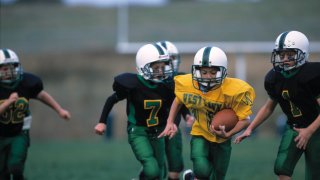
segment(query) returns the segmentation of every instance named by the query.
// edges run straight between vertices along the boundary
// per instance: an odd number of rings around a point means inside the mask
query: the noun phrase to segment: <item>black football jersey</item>
[[[107,117],[109,112],[113,105],[120,100],[127,99],[126,111],[128,118],[128,122],[140,126],[152,127],[159,126],[165,126],[168,116],[171,104],[175,96],[173,91],[167,84],[163,83],[154,83],[151,81],[147,81],[139,75],[130,73],[125,73],[115,77],[113,85],[114,95],[110,96],[106,102],[103,112],[100,119],[100,122],[104,122]]]
[[[43,85],[42,80],[38,77],[32,74],[28,73],[24,73],[21,80],[17,86],[13,89],[6,88],[0,85],[0,103],[9,98],[10,94],[14,92],[18,92],[19,99],[13,104],[9,106],[4,113],[0,115],[0,137],[7,137],[14,136],[20,133],[22,129],[24,117],[29,114],[29,100],[33,98],[35,99],[39,93],[43,90]]]
[[[288,124],[292,126],[302,127],[300,128],[306,127],[312,123],[320,113],[320,109],[317,100],[320,96],[320,63],[316,62],[307,62],[302,66],[296,74],[289,78],[285,78],[281,73],[273,71],[274,70],[269,71],[265,78],[265,88],[269,96],[274,100],[278,102],[281,108],[286,115],[288,119]]]

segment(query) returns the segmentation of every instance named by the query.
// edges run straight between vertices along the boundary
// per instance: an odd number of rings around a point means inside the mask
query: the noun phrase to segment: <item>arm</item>
[[[167,121],[166,127],[162,133],[158,136],[159,138],[165,136],[169,136],[169,138],[172,138],[175,134],[177,132],[177,128],[174,122],[175,119],[182,106],[182,105],[177,98],[175,98],[171,106],[170,112]]]
[[[187,126],[190,127],[191,127],[194,121],[194,118],[191,114],[187,107],[183,105],[180,110],[181,113],[185,121]]]
[[[11,94],[8,99],[5,100],[0,106],[0,114],[4,113],[7,108],[13,103],[17,101],[18,97],[18,94],[15,92],[11,93]]]
[[[273,112],[277,104],[277,102],[269,98],[266,102],[260,109],[255,118],[250,124],[244,132],[239,136],[235,139],[235,143],[237,144],[241,142],[242,140],[251,135],[252,131],[265,121]]]
[[[96,134],[101,135],[103,135],[104,134],[106,129],[107,123],[106,121],[108,116],[114,105],[115,104],[120,100],[117,96],[115,92],[114,94],[109,97],[108,98],[105,103],[99,122],[95,127],[94,129]]]
[[[69,120],[71,117],[70,113],[66,110],[62,108],[50,94],[43,90],[37,95],[37,99],[41,101],[43,103],[47,105],[51,108],[57,112],[60,117],[66,120]]]
[[[320,125],[320,113],[315,120],[306,128],[295,128],[294,126],[294,130],[298,132],[299,133],[297,137],[296,136],[295,141],[297,144],[297,148],[305,150],[308,142],[310,138],[315,131],[319,129]],[[320,107],[320,98],[317,99],[319,105]]]
[[[220,126],[221,131],[218,131],[214,129],[213,124],[210,128],[211,131],[221,137],[225,138],[229,138],[233,136],[235,134],[239,132],[243,129],[247,127],[250,123],[250,119],[249,117],[245,118],[247,119],[239,120],[237,123],[234,128],[227,132],[224,130],[225,126]]]

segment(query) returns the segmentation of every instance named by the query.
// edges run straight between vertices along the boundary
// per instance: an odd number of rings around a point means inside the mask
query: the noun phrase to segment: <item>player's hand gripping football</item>
[[[164,136],[169,136],[169,140],[170,139],[176,134],[178,129],[177,128],[176,124],[174,123],[167,123],[167,124],[164,130],[158,137],[159,138],[163,137]]]
[[[212,123],[210,126],[210,132],[216,135],[217,136],[221,137],[222,138],[229,138],[229,134],[225,131],[225,126],[221,125],[219,125],[219,129],[218,131]]]
[[[95,128],[95,133],[99,135],[103,135],[105,132],[106,128],[106,124],[102,123],[98,123],[95,127],[94,130]]]

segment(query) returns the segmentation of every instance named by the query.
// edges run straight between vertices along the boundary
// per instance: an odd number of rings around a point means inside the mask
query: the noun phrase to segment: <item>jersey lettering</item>
[[[144,100],[144,109],[151,109],[151,111],[149,117],[146,121],[147,121],[147,125],[148,127],[155,126],[159,124],[159,120],[158,113],[160,109],[162,106],[162,100]]]
[[[25,98],[19,98],[15,103],[10,105],[6,111],[2,114],[0,118],[0,122],[4,124],[8,124],[10,123],[15,124],[22,123],[25,116],[25,112],[27,111],[28,107],[28,100]],[[1,101],[0,104],[4,102],[2,101]]]
[[[202,105],[209,109],[210,109],[215,112],[219,110],[219,108],[220,110],[222,105],[219,103],[207,101],[207,100],[202,98],[201,96],[192,94],[184,93],[183,96],[183,100],[184,104],[192,104],[192,106],[197,107],[202,106]]]
[[[283,90],[282,93],[282,97],[290,103],[291,111],[291,112],[293,116],[293,117],[297,117],[302,116],[301,110],[291,101],[290,102],[290,98],[288,90]]]

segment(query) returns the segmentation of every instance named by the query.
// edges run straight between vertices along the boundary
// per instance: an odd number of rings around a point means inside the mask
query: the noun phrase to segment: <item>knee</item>
[[[11,174],[12,174],[14,180],[21,180],[25,179],[23,177],[23,164],[12,164],[8,166],[8,173]]]
[[[143,171],[145,179],[159,179],[160,177],[160,169],[158,163],[155,161],[151,161],[143,163]]]
[[[292,171],[286,168],[285,168],[282,166],[278,164],[277,163],[274,167],[274,173],[278,176],[284,175],[287,176],[291,177],[293,173]]]
[[[210,164],[206,159],[202,158],[197,158],[199,159],[194,159],[193,162],[194,173],[197,178],[200,179],[205,179],[209,178],[212,170],[212,168]]]

